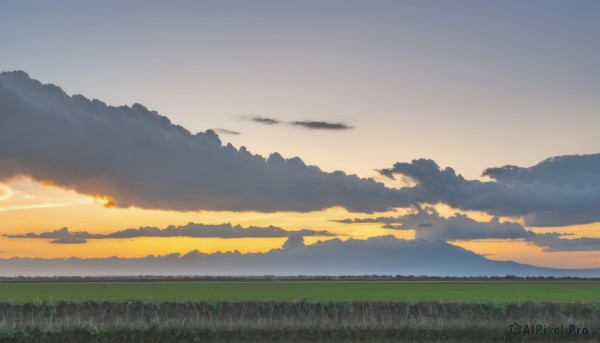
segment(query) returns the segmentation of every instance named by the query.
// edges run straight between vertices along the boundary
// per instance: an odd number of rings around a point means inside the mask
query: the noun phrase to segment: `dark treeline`
[[[563,277],[543,276],[533,276],[521,277],[512,275],[500,276],[479,276],[461,277],[414,275],[358,275],[336,276],[313,276],[309,275],[287,276],[276,276],[272,275],[254,276],[168,276],[146,275],[141,275],[137,276],[66,276],[38,277],[32,276],[0,277],[0,282],[111,282],[122,282],[149,281],[154,282],[167,281],[178,281],[176,282],[188,281],[192,282],[199,281],[213,281],[217,282],[236,281],[258,281],[262,282],[267,281],[551,281],[555,280],[560,281],[600,281],[600,278]]]

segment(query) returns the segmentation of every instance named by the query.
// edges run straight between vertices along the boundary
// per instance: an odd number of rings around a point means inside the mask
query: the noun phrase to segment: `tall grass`
[[[288,302],[225,302],[149,303],[134,301],[130,302],[69,302],[18,304],[0,303],[0,342],[133,342],[256,341],[430,341],[467,340],[486,341],[515,339],[508,334],[508,325],[513,322],[549,325],[585,325],[593,335],[569,338],[583,341],[600,338],[597,334],[600,328],[600,303],[555,304],[551,303],[487,304],[468,304],[429,302],[416,304],[393,302],[334,302],[330,303]],[[562,337],[542,336],[540,341],[559,340]]]

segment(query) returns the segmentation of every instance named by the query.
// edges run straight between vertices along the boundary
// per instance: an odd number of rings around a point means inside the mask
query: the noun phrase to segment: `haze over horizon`
[[[352,1],[301,5],[266,1],[229,6],[218,3],[182,3],[171,6],[154,1],[146,5],[62,1],[33,8],[21,3],[0,4],[0,41],[4,52],[0,67],[0,276],[24,270],[45,272],[89,269],[92,274],[140,269],[206,271],[220,276],[245,271],[291,270],[288,275],[307,273],[320,257],[323,271],[363,271],[435,273],[434,265],[446,260],[456,275],[491,273],[557,275],[563,273],[489,260],[511,261],[543,267],[575,269],[600,268],[600,112],[600,46],[594,44],[600,31],[600,5],[583,1],[576,6],[562,1],[490,4],[464,1],[465,10],[439,2],[382,2],[375,7]]]

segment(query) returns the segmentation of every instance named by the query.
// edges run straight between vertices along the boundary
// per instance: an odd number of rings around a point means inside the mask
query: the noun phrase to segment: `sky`
[[[286,232],[304,229],[327,233],[303,236],[305,245],[338,238],[344,241],[386,235],[409,240],[444,241],[486,257],[557,268],[600,268],[600,165],[599,152],[600,101],[600,3],[593,1],[376,1],[193,1],[13,2],[0,2],[0,72],[21,70],[28,74],[3,73],[0,77],[0,235],[0,258],[20,257],[65,258],[139,257],[198,251],[266,252],[297,236],[288,233],[274,237],[208,237],[195,231],[191,236],[137,233],[132,237],[91,237],[140,228],[190,227],[188,223],[265,228],[274,226]],[[60,87],[64,94],[42,86],[34,80]]]

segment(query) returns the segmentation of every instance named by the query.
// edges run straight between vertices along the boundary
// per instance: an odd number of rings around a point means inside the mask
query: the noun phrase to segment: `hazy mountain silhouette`
[[[555,276],[600,277],[600,269],[562,269],[546,268],[506,261],[494,261],[462,248],[440,241],[415,240],[411,241],[397,239],[391,236],[376,237],[365,240],[349,239],[345,241],[335,239],[310,245],[305,245],[301,236],[289,237],[282,249],[275,249],[265,253],[242,254],[238,252],[216,253],[209,254],[193,251],[184,255],[176,254],[138,258],[99,258],[91,259],[71,258],[65,259],[13,258],[0,260],[0,274],[5,276],[24,275],[38,276],[55,275],[238,275],[394,275],[467,276],[504,276],[509,274],[519,276]]]

